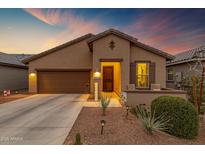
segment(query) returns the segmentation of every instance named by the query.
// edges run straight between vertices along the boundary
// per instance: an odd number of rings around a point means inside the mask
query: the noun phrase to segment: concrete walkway
[[[0,105],[0,144],[62,144],[67,136],[79,113],[82,107],[89,95],[71,94],[51,94],[53,95],[45,94],[35,95],[8,103]]]

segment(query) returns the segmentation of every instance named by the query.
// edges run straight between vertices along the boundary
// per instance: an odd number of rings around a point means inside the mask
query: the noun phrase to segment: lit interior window
[[[137,79],[136,82],[137,82],[136,85],[138,87],[148,87],[149,85],[149,72],[148,63],[137,63],[136,68],[136,73],[137,71],[136,78]]]

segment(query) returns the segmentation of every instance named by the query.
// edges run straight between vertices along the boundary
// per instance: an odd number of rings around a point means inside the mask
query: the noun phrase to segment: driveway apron
[[[38,144],[36,145],[43,144],[62,144],[66,138],[76,119],[82,107],[84,102],[86,101],[87,95],[83,96],[83,98],[81,94],[38,94],[22,99],[18,100],[8,103],[0,105],[0,144]]]

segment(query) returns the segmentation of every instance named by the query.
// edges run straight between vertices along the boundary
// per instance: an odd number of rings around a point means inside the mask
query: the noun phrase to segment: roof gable
[[[84,40],[87,39],[89,40],[87,41],[90,48],[91,50],[92,48],[92,43],[97,40],[108,35],[112,34],[129,41],[135,45],[139,47],[144,49],[161,56],[164,57],[169,60],[174,58],[173,56],[167,53],[157,49],[149,46],[138,41],[139,40],[131,36],[117,30],[113,29],[109,29],[109,30],[103,32],[96,35],[94,35],[90,33],[76,39],[75,39],[63,44],[48,50],[41,53],[33,56],[29,58],[23,60],[22,62],[26,64],[32,61],[47,55],[74,44]]]
[[[96,35],[88,40],[88,44],[89,44],[103,37],[107,36],[111,34],[115,35],[127,40],[132,42],[137,41],[137,39],[131,36],[126,34],[114,29],[110,29],[108,30],[107,30]]]
[[[75,39],[63,44],[48,50],[41,53],[33,56],[22,61],[22,62],[26,64],[26,63],[30,63],[29,62],[37,59],[52,53],[64,48],[65,48],[79,42],[89,38],[95,35],[92,34],[90,33],[85,35],[84,35],[76,39]]]
[[[161,56],[167,58],[165,59],[169,59],[169,60],[174,58],[175,57],[167,53],[152,47],[142,43],[138,41],[138,39],[131,36],[120,31],[114,29],[110,29],[108,30],[107,30],[92,37],[93,38],[88,39],[88,43],[91,50],[92,52],[92,43],[95,41],[112,34],[129,41],[135,45],[139,47],[144,49]]]

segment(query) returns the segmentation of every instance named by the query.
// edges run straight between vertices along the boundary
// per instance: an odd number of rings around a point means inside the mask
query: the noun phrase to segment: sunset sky
[[[138,38],[139,41],[169,53],[174,54],[197,47],[205,43],[205,9],[0,9],[0,52],[13,53],[26,53],[24,54],[33,53],[39,53],[46,50],[88,33],[96,34],[110,28],[114,28]]]

